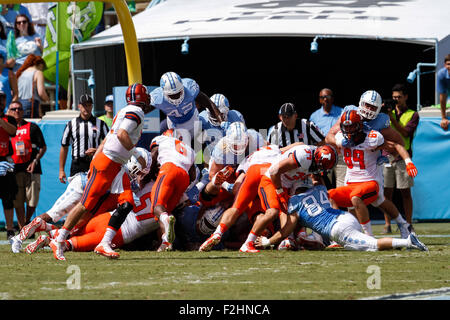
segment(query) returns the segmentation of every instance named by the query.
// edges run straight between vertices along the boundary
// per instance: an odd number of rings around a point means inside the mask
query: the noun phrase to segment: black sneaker
[[[7,238],[8,242],[13,236],[14,238],[15,234],[14,230],[7,230]]]

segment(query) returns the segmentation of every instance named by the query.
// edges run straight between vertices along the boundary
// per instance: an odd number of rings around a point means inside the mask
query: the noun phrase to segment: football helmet
[[[206,209],[202,217],[197,223],[197,224],[199,231],[205,235],[209,235],[213,233],[216,229],[218,225],[225,210],[225,208],[221,206],[214,206]]]
[[[354,140],[355,136],[363,130],[363,125],[361,117],[356,110],[351,110],[344,112],[341,116],[340,121],[340,125],[341,131],[344,137],[348,140]]]
[[[184,98],[184,86],[182,80],[180,76],[174,72],[167,72],[162,75],[160,82],[160,86],[162,89],[164,95],[168,102],[176,106],[182,102]]]
[[[364,118],[371,120],[375,119],[378,115],[381,109],[382,105],[382,100],[381,96],[377,92],[373,90],[369,90],[369,91],[364,92],[361,97],[359,102],[358,113]],[[376,110],[372,110],[368,105],[375,107],[376,107]]]
[[[135,84],[129,86],[126,92],[126,100],[127,104],[129,104],[147,107],[150,105],[150,96],[147,90],[146,86],[143,86],[145,85],[139,83],[135,83]]]
[[[229,102],[227,98],[222,94],[215,94],[209,98],[212,100],[217,107],[222,116],[223,121],[227,121],[227,117],[229,110]],[[219,126],[220,124],[210,112],[207,108],[207,113],[209,121],[215,126]]]
[[[240,122],[233,122],[227,130],[226,132],[226,136],[224,137],[226,145],[227,150],[231,152],[236,155],[240,155],[244,153],[249,141],[247,130],[244,123]]]
[[[317,169],[320,172],[326,171],[332,169],[337,163],[338,156],[336,150],[330,145],[326,144],[321,146],[320,146],[315,150],[314,155],[314,162]]]
[[[142,168],[141,164],[139,163],[138,158],[134,155],[132,155],[126,165],[127,168],[130,176],[132,180],[133,181],[137,180],[138,175],[142,172],[144,176],[150,172],[150,168],[152,163],[152,158],[150,152],[145,149],[140,147],[136,147],[136,149],[139,154],[139,155],[143,157],[146,163],[146,167]]]

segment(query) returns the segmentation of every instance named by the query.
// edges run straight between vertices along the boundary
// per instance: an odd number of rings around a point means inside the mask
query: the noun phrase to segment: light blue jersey
[[[223,137],[225,136],[227,129],[231,123],[238,122],[242,122],[245,124],[244,118],[240,112],[235,110],[230,110],[228,113],[227,120],[224,126],[218,125],[220,126],[214,126],[209,120],[208,113],[206,109],[199,114],[199,118],[202,123],[202,130],[204,133],[204,142],[206,146],[211,145],[209,149],[213,150],[214,145]]]
[[[150,93],[151,97],[151,105],[152,105],[166,114],[169,119],[175,124],[183,123],[191,119],[193,115],[196,108],[195,100],[198,95],[200,91],[198,84],[194,80],[187,78],[183,78],[182,81],[184,88],[184,98],[182,102],[177,106],[170,103],[166,98],[163,93],[163,89],[160,87],[156,88]]]
[[[390,127],[390,119],[388,115],[384,113],[379,113],[375,119],[368,121],[363,121],[364,127],[364,129],[368,131],[373,130],[380,131],[383,129]],[[347,105],[344,109],[343,113],[344,112],[351,110],[358,110],[358,107],[353,105]]]
[[[263,137],[260,133],[252,129],[248,129],[247,132],[249,139],[248,145],[246,149],[242,154],[238,155],[234,154],[226,145],[225,138],[222,138],[215,146],[213,151],[211,155],[211,159],[217,164],[225,165],[229,165],[233,167],[237,167],[246,157],[260,148],[264,146],[266,142]]]
[[[304,193],[292,196],[289,201],[288,208],[288,214],[297,214],[299,218],[299,223],[313,230],[326,238],[330,239],[332,228],[337,221],[338,216],[345,213],[344,211],[338,210],[332,208],[328,198],[328,193],[326,187],[322,185],[320,185],[310,189]]]

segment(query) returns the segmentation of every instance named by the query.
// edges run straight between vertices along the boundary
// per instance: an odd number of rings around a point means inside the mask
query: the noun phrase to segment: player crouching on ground
[[[289,199],[288,213],[280,230],[269,239],[262,237],[258,238],[255,244],[256,248],[265,248],[278,243],[294,230],[295,227],[298,223],[311,229],[319,234],[325,239],[336,242],[342,246],[347,250],[366,251],[372,251],[387,250],[395,248],[402,248],[415,249],[428,252],[428,248],[413,234],[410,234],[407,239],[385,238],[377,239],[362,232],[361,226],[358,221],[351,213],[341,210],[333,209],[329,200],[326,187],[322,185],[318,185],[308,189],[299,190],[300,194],[295,195]]]

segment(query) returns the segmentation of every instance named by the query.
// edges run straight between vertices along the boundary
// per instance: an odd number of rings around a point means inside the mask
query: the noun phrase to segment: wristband
[[[226,190],[227,192],[232,193],[234,185],[234,184],[229,183],[229,182],[226,181],[222,183],[222,188]]]
[[[276,192],[278,195],[284,192],[284,189],[282,188],[278,188],[277,187]]]
[[[261,245],[266,248],[267,247],[271,245],[270,241],[269,239],[265,237],[261,237]]]
[[[412,163],[412,160],[410,158],[408,158],[404,160],[406,165],[409,165],[407,164]]]

